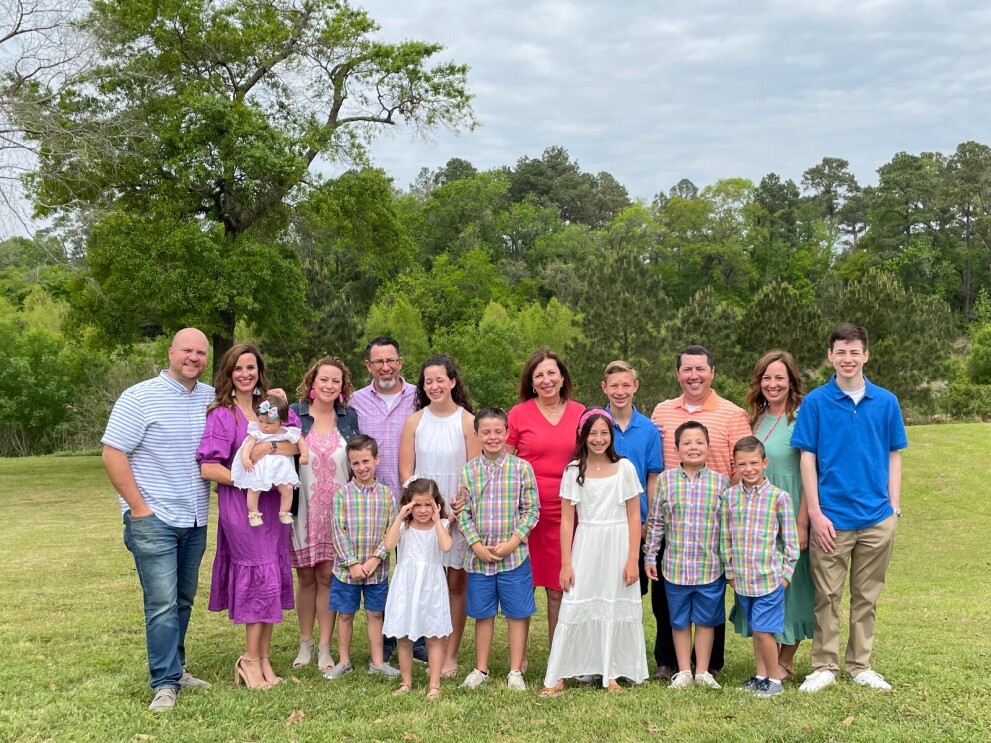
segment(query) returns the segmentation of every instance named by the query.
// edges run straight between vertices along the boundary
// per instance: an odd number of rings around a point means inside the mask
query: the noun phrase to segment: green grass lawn
[[[356,627],[356,672],[336,682],[325,681],[313,666],[290,673],[298,636],[293,612],[275,632],[272,664],[291,681],[267,692],[254,692],[232,685],[233,664],[242,646],[242,632],[223,616],[206,612],[214,540],[213,525],[187,644],[190,671],[214,683],[212,690],[183,693],[174,712],[158,715],[145,710],[152,694],[148,686],[140,592],[131,556],[123,547],[117,502],[97,456],[0,460],[1,545],[0,578],[0,741],[288,741],[375,740],[389,741],[494,740],[846,741],[991,740],[991,601],[987,531],[991,522],[986,459],[991,451],[991,425],[964,424],[909,428],[911,447],[905,454],[904,509],[887,586],[880,603],[874,665],[895,686],[892,693],[879,693],[842,682],[815,696],[797,693],[797,680],[787,683],[785,696],[761,701],[734,689],[752,673],[750,644],[730,634],[722,691],[694,689],[678,692],[656,683],[613,695],[594,689],[571,690],[557,699],[538,699],[547,652],[546,623],[539,612],[532,629],[527,694],[506,690],[507,657],[504,632],[496,636],[490,685],[464,692],[447,680],[441,702],[427,703],[425,672],[417,667],[414,694],[394,698],[392,682],[370,678],[360,670],[367,655],[363,622]],[[471,624],[461,656],[461,677],[472,667]],[[796,659],[799,678],[809,671],[807,645]],[[645,630],[653,637],[653,620],[645,603]],[[286,722],[295,709],[305,715],[292,725]]]

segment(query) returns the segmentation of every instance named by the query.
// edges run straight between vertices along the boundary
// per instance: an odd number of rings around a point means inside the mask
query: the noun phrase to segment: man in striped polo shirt
[[[709,432],[710,443],[706,463],[708,468],[735,480],[733,469],[733,448],[738,440],[751,434],[748,416],[740,407],[718,395],[712,388],[715,367],[712,355],[703,346],[691,345],[682,349],[677,358],[677,376],[683,395],[657,404],[651,416],[652,422],[663,431],[672,434],[681,423],[692,420],[702,423]],[[669,645],[665,642],[658,644],[654,654],[659,669],[653,678],[660,679],[669,678],[676,666],[673,642]],[[716,627],[710,665],[711,672],[716,675],[724,665],[725,624]],[[663,466],[667,469],[679,467],[680,461],[673,435],[663,435]],[[658,626],[658,636],[670,637],[670,623],[665,628]],[[662,621],[663,612],[658,612],[658,624]],[[663,542],[658,559],[663,557],[664,547]]]
[[[209,485],[201,476],[195,456],[204,431],[206,407],[214,400],[214,388],[197,381],[207,364],[208,340],[199,329],[187,328],[176,333],[168,352],[168,370],[125,390],[114,406],[103,439],[103,463],[120,498],[124,527],[124,544],[133,555],[143,593],[148,660],[154,697],[149,709],[159,712],[173,708],[179,688],[206,687],[210,685],[185,671],[185,636],[198,583],[198,572],[205,548]]]

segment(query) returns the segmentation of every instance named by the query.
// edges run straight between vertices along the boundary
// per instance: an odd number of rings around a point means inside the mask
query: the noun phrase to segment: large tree
[[[442,126],[473,126],[465,66],[444,62],[430,66],[441,45],[414,41],[386,43],[377,39],[378,27],[366,12],[342,0],[95,0],[82,26],[95,40],[101,63],[95,72],[55,93],[32,134],[41,153],[32,192],[38,213],[122,213],[146,220],[145,235],[161,225],[199,230],[216,259],[205,274],[189,276],[190,281],[213,283],[214,310],[196,318],[213,337],[216,357],[231,345],[237,320],[257,321],[273,309],[260,291],[250,302],[238,301],[243,273],[217,270],[247,243],[262,265],[266,247],[277,264],[284,258],[278,243],[292,207],[314,183],[310,171],[316,162],[361,162],[374,135],[392,125],[403,123],[420,133]],[[127,273],[135,262],[121,244],[99,281],[98,294],[111,304],[118,299],[115,288],[146,281],[146,276]],[[84,122],[114,134],[113,146],[99,147],[63,135]],[[162,286],[172,297],[147,296],[147,303],[174,302],[189,286],[158,281],[148,287]],[[302,301],[302,293],[274,293],[282,301]],[[166,264],[182,261],[182,244],[177,255],[166,256]]]

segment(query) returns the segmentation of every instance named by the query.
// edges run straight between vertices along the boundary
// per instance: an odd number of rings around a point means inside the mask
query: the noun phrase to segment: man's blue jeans
[[[185,663],[184,641],[198,582],[199,567],[206,547],[206,526],[180,528],[168,525],[153,514],[134,520],[128,510],[124,515],[124,543],[133,556],[143,592],[147,647],[152,689],[169,688],[178,690]]]

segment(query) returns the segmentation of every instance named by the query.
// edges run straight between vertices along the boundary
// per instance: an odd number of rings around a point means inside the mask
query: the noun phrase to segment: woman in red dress
[[[534,353],[526,363],[521,377],[520,402],[509,411],[509,434],[507,449],[531,464],[535,473],[540,503],[539,521],[529,535],[528,542],[534,585],[546,589],[549,644],[553,639],[562,597],[560,581],[561,559],[560,525],[561,521],[560,487],[563,472],[573,458],[577,431],[584,406],[571,400],[572,382],[568,369],[557,354],[545,348]]]

